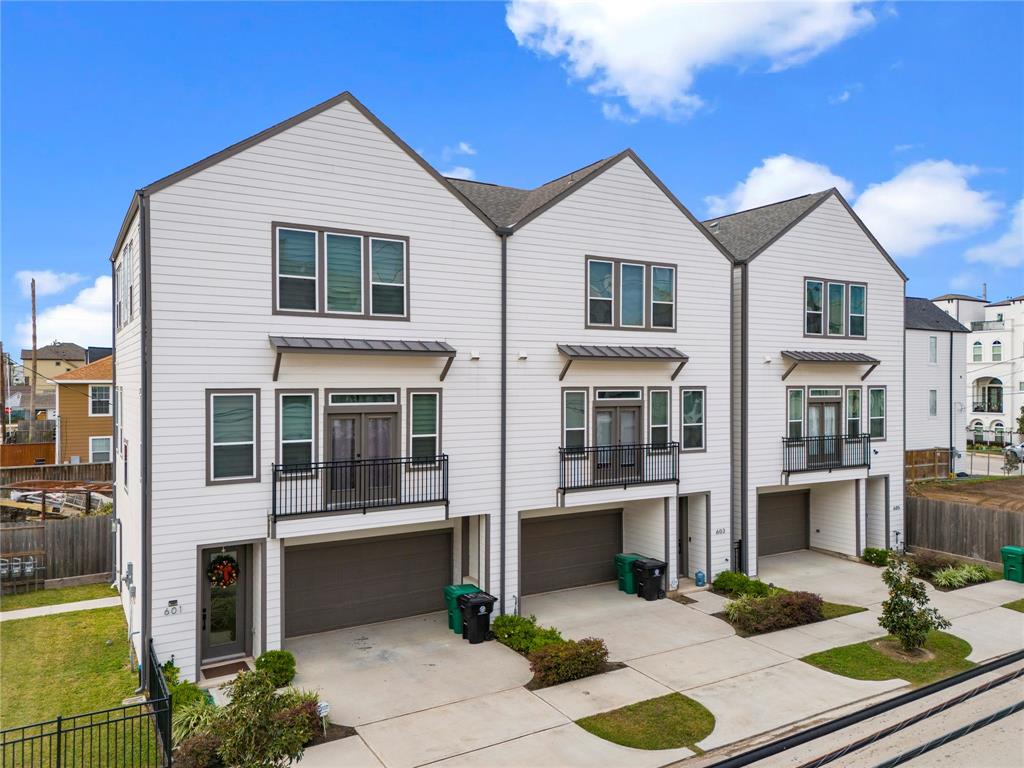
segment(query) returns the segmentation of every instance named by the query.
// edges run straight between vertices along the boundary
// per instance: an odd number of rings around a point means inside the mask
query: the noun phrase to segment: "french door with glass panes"
[[[808,460],[808,468],[826,468],[840,466],[841,442],[840,429],[841,407],[839,402],[819,402],[807,404]]]
[[[594,475],[598,484],[614,484],[639,481],[642,470],[642,451],[640,447],[641,413],[639,406],[623,406],[600,406],[595,408],[595,442],[596,446]]]
[[[397,413],[354,412],[341,414],[327,414],[326,452],[329,463],[326,479],[327,502],[330,507],[358,507],[373,504],[378,506],[383,502],[397,502],[400,466],[391,460],[396,456],[397,436]]]

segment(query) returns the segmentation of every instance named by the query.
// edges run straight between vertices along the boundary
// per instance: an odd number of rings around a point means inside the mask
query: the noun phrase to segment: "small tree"
[[[279,768],[290,765],[302,756],[304,745],[314,736],[314,728],[306,719],[289,717],[281,712],[281,697],[275,691],[275,683],[266,672],[256,670],[240,673],[224,687],[230,701],[224,708],[216,730],[221,739],[219,753],[225,764],[239,768]]]
[[[882,615],[879,621],[880,626],[897,639],[904,651],[910,652],[923,646],[930,631],[949,628],[950,624],[936,609],[928,605],[929,600],[924,583],[913,578],[909,563],[903,558],[891,557],[882,575],[882,579],[889,589],[889,599],[882,603]]]

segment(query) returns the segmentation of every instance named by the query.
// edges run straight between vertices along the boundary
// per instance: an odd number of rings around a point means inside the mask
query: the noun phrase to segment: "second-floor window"
[[[584,449],[586,442],[587,392],[582,390],[575,390],[563,392],[563,447],[572,450]]]
[[[846,432],[848,436],[855,436],[861,434],[861,390],[858,388],[847,389],[846,396],[847,400],[846,419]]]
[[[937,363],[937,337],[933,336],[929,336],[929,363],[933,364]]]
[[[111,387],[108,385],[89,385],[89,416],[111,416]]]
[[[982,362],[983,358],[983,346],[980,341],[976,341],[972,346],[972,362]]]
[[[409,315],[408,272],[408,242],[403,238],[316,228],[307,228],[278,225],[274,227],[275,312],[386,319],[407,319]]]
[[[806,335],[826,336],[852,338],[864,338],[866,334],[867,313],[866,308],[866,286],[861,284],[812,278],[807,278],[804,284],[804,331]]]
[[[705,446],[705,391],[701,389],[683,389],[682,394],[682,450],[703,450]]]
[[[605,327],[633,330],[672,330],[675,326],[676,271],[674,266],[648,264],[610,259],[587,258],[586,326]]]
[[[665,446],[669,442],[670,432],[670,421],[669,406],[670,398],[668,390],[652,390],[649,394],[649,442],[656,446]]]
[[[314,461],[315,454],[314,437],[315,399],[313,393],[288,393],[279,395],[279,463],[287,465],[308,464]]]
[[[410,396],[410,455],[415,459],[433,460],[440,452],[440,392],[423,392],[411,391]]]
[[[886,392],[885,388],[879,387],[873,387],[868,389],[869,405],[869,433],[872,439],[881,440],[885,439],[886,435]]]
[[[787,414],[788,436],[792,439],[803,439],[804,413],[804,390],[802,389],[790,389],[787,394]]]
[[[992,342],[991,350],[992,358],[992,362],[1000,362],[1002,359],[1002,344],[999,340]]]
[[[259,480],[257,454],[258,392],[251,390],[238,391],[209,391],[207,406],[207,436],[208,444],[207,481],[210,484]]]

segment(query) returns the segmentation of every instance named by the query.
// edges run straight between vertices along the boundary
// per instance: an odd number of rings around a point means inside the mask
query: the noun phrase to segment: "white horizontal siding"
[[[623,518],[623,551],[640,554],[650,558],[661,560],[665,559],[665,503],[663,499],[653,499],[637,502],[632,502],[625,507]]]
[[[907,364],[906,368],[907,388],[906,411],[907,435],[907,450],[920,450],[936,448],[948,448],[951,444],[962,452],[966,446],[966,432],[967,414],[973,404],[965,401],[965,348],[963,342],[964,334],[922,330],[907,330]],[[937,408],[935,416],[929,413],[929,390],[936,390]],[[929,362],[929,338],[935,338],[937,350],[936,363]],[[951,354],[952,358],[952,390],[951,385]]]
[[[839,482],[814,484],[810,488],[810,547],[817,549],[821,549],[847,555],[856,555],[857,516],[855,484],[862,481],[844,481]]]

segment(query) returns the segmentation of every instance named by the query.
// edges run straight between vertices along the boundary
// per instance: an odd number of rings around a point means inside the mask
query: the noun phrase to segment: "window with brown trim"
[[[207,390],[207,484],[214,484],[259,481],[259,390]]]
[[[409,390],[409,454],[414,460],[433,461],[441,452],[441,392],[437,390]]]
[[[867,306],[866,300],[867,288],[866,284],[816,278],[804,278],[804,336],[824,336],[844,338],[866,338]]]
[[[681,410],[682,422],[682,451],[698,451],[706,449],[705,399],[706,390],[702,388],[696,389],[682,389],[681,396],[682,406]]]
[[[674,330],[676,321],[676,266],[667,264],[655,264],[618,259],[587,257],[586,262],[586,327],[605,327],[626,330]]]
[[[670,391],[666,389],[654,389],[649,391],[649,405],[648,409],[649,423],[649,443],[654,446],[666,447],[670,440]]]

